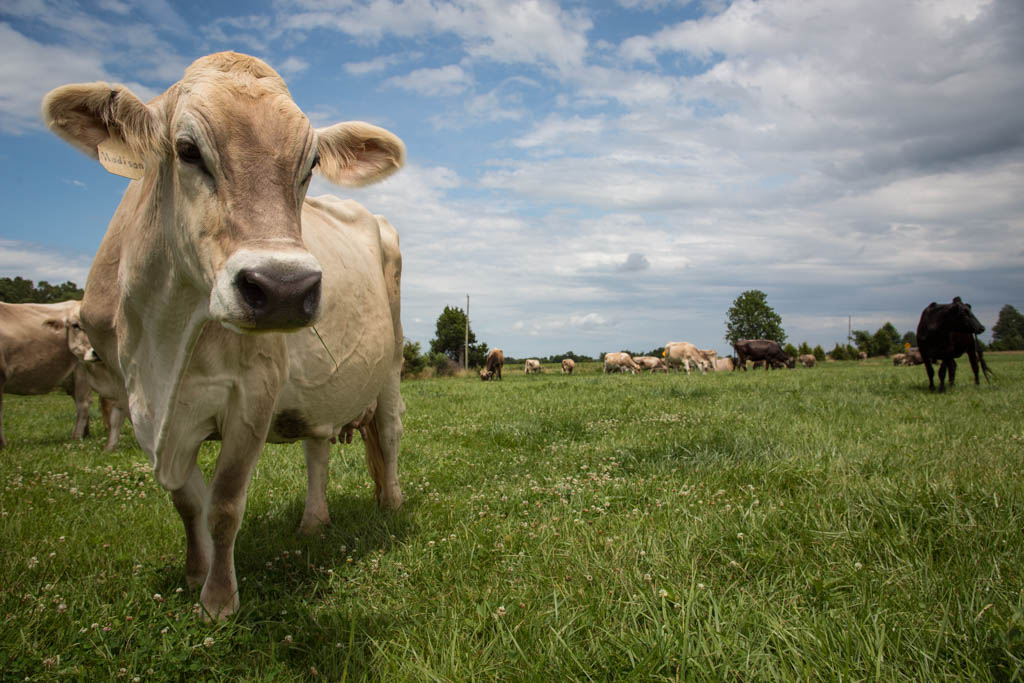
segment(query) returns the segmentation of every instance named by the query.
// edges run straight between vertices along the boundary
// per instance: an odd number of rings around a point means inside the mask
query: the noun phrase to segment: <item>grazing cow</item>
[[[925,366],[931,391],[935,389],[933,363],[939,362],[939,392],[945,391],[945,377],[948,370],[950,387],[954,385],[956,369],[955,359],[966,351],[974,374],[975,383],[979,384],[979,362],[987,380],[991,374],[975,336],[986,330],[973,314],[970,306],[956,296],[950,304],[931,303],[922,312],[917,330],[918,347]]]
[[[122,382],[97,355],[80,323],[80,306],[75,306],[67,312],[64,322],[66,330],[68,347],[81,364],[75,372],[83,372],[89,385],[101,398],[101,405],[104,415],[104,423],[108,430],[108,437],[103,451],[109,452],[117,449],[121,430],[127,414],[124,408],[127,404],[127,399]]]
[[[637,356],[633,358],[634,362],[640,367],[641,371],[646,370],[650,371],[653,375],[654,372],[659,372],[668,373],[668,367],[663,359],[652,356]]]
[[[76,408],[76,419],[72,432],[72,438],[81,439],[88,434],[89,409],[92,393],[85,375],[68,346],[65,324],[66,315],[81,304],[77,300],[52,304],[15,304],[0,302],[0,449],[7,445],[3,431],[2,416],[2,397],[4,393],[18,395],[35,395],[47,393],[61,385],[74,397]]]
[[[716,362],[718,356],[717,351],[712,349],[698,349],[698,353],[703,357],[704,363],[705,371],[714,371]]]
[[[736,368],[736,364],[732,356],[723,357],[717,358],[715,364],[715,371],[732,371]]]
[[[571,375],[574,371],[575,367],[575,361],[570,358],[566,358],[561,361],[562,373]]]
[[[817,360],[813,354],[805,354],[798,356],[797,361],[801,363],[805,368],[811,368],[815,367]]]
[[[543,371],[539,360],[535,359],[526,359],[524,367],[524,373],[528,375],[531,374],[539,374]]]
[[[900,366],[905,364],[906,357],[906,353],[897,353],[892,356],[893,364],[895,366]]]
[[[684,367],[687,375],[690,375],[690,362],[704,373],[708,371],[708,356],[689,342],[668,342],[665,346],[663,356],[668,366],[678,371],[680,367]]]
[[[481,381],[490,381],[496,376],[497,380],[502,380],[502,370],[504,362],[504,358],[503,351],[498,348],[493,348],[488,351],[485,360],[485,366],[480,372]]]
[[[867,352],[862,351],[858,353],[858,360],[867,360],[868,356]]]
[[[395,228],[353,201],[305,196],[314,169],[334,183],[356,187],[381,180],[404,164],[404,144],[390,132],[358,121],[316,129],[293,101],[283,79],[263,61],[235,53],[219,53],[195,60],[178,83],[146,104],[124,86],[98,82],[65,86],[48,93],[42,104],[49,129],[104,165],[123,160],[138,179],[130,183],[101,243],[88,278],[80,319],[101,358],[123,379],[137,440],[150,458],[157,481],[169,491],[186,530],[186,581],[202,587],[200,600],[209,618],[224,619],[239,609],[233,552],[254,467],[264,443],[303,440],[309,486],[300,530],[308,532],[329,521],[325,492],[330,441],[377,403],[364,446],[378,504],[391,509],[402,503],[396,463],[402,431],[400,286],[401,258]],[[223,441],[209,488],[196,461],[199,445],[209,438]]]
[[[604,364],[604,373],[621,372],[628,372],[631,374],[636,374],[640,372],[641,368],[632,358],[628,353],[622,352],[605,353]]]
[[[745,370],[745,364],[747,360],[755,361],[755,368],[758,361],[765,361],[765,369],[784,366],[791,369],[795,367],[795,360],[783,351],[780,345],[775,341],[763,339],[751,340],[741,339],[735,343],[733,347],[738,359],[739,366]]]
[[[918,347],[911,347],[907,352],[903,362],[904,365],[911,366],[923,364],[923,358]]]

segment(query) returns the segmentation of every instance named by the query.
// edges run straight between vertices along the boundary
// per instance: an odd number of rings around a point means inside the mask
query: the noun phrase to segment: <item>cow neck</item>
[[[173,431],[175,409],[183,378],[198,340],[208,322],[208,296],[189,283],[175,262],[174,254],[165,236],[176,220],[170,187],[172,182],[167,173],[160,173],[157,177],[132,183],[129,191],[137,192],[141,202],[135,210],[127,209],[123,229],[119,278],[118,353],[137,439],[149,456],[159,483],[172,491],[185,485],[195,447],[205,436]]]

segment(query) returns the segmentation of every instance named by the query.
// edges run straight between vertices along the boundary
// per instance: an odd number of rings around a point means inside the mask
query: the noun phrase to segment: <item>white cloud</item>
[[[36,282],[44,280],[54,284],[59,284],[69,280],[84,288],[92,257],[79,254],[61,252],[51,247],[4,239],[0,239],[0,272],[9,277],[19,276]]]
[[[293,56],[289,56],[275,67],[278,72],[284,76],[292,76],[306,71],[310,66],[308,62],[298,57]]]
[[[379,56],[369,60],[358,62],[351,62],[344,64],[344,68],[347,73],[358,76],[380,73],[400,64],[419,58],[419,53],[411,54],[392,54]]]
[[[427,96],[449,96],[456,95],[466,90],[473,83],[471,78],[459,65],[449,65],[438,68],[418,69],[405,76],[395,76],[384,81],[384,85],[403,89]]]

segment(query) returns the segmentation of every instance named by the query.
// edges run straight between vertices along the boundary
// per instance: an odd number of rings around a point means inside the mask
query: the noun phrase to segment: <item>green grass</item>
[[[2,548],[0,555],[0,674],[4,679],[373,680],[1011,680],[1024,672],[1024,417],[1024,355],[989,354],[995,381],[975,387],[961,368],[960,385],[945,395],[928,393],[923,368],[894,368],[882,361],[825,364],[812,370],[682,375],[605,376],[591,363],[567,378],[551,367],[539,377],[508,367],[501,383],[468,378],[407,381],[402,388],[408,408],[399,469],[407,502],[397,514],[376,511],[360,442],[334,451],[328,499],[334,524],[315,538],[298,538],[306,475],[300,445],[268,446],[257,468],[236,550],[243,609],[224,624],[206,625],[194,614],[199,593],[183,588],[183,530],[167,494],[157,487],[127,427],[119,451],[104,455],[97,419],[90,440],[69,442],[73,402],[63,396],[3,397],[8,450],[0,452]],[[200,457],[208,471],[218,445],[205,444]]]

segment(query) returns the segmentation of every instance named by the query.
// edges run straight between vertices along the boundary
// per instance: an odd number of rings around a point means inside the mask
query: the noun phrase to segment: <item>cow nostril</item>
[[[307,292],[303,299],[302,306],[303,313],[310,319],[314,317],[317,311],[319,305],[321,293],[321,275],[317,274],[314,281],[309,284]]]
[[[259,281],[263,279],[257,272],[251,271],[241,271],[236,278],[236,286],[246,304],[255,311],[261,311],[267,306],[268,298],[266,293]]]

